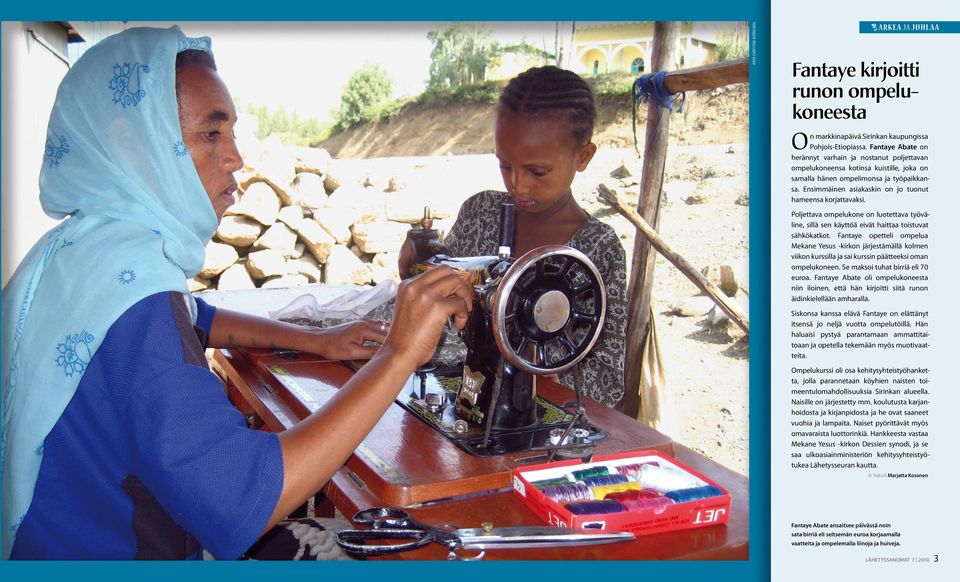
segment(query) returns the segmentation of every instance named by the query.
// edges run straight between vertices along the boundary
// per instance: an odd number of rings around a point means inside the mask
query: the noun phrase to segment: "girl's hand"
[[[407,278],[406,276],[414,260],[414,248],[412,240],[408,237],[404,242],[400,249],[398,256],[398,271],[401,278]]]

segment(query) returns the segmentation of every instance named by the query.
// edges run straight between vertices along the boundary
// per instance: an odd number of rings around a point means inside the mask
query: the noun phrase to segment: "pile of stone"
[[[398,177],[351,172],[349,164],[334,159],[323,149],[282,147],[277,143],[263,142],[257,150],[243,153],[247,164],[239,175],[238,200],[226,212],[213,239],[206,248],[206,260],[200,273],[189,281],[190,291],[287,287],[313,283],[366,285],[392,278],[398,280],[397,256],[407,232],[423,215],[424,206],[430,204],[424,194],[407,191]],[[435,228],[448,229],[452,210],[434,207]]]

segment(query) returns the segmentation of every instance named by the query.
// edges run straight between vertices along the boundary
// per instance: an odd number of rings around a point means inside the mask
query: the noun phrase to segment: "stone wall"
[[[272,140],[251,144],[244,153],[245,166],[238,176],[237,202],[227,210],[215,235],[207,247],[205,263],[200,273],[188,282],[191,291],[285,287],[314,283],[366,285],[390,278],[398,280],[397,255],[408,230],[420,220],[425,206],[431,206],[435,229],[448,230],[460,201],[452,199],[445,209],[429,201],[437,198],[427,192],[406,189],[402,177],[389,171],[356,170],[348,161],[335,160],[323,149],[285,147]]]

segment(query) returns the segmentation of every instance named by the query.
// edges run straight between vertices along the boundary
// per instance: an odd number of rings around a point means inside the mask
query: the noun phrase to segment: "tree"
[[[562,21],[555,21],[554,53],[556,66],[563,68],[568,60],[573,61],[574,57],[572,54],[574,44],[576,25],[575,21],[569,22],[569,40],[570,54],[568,54],[565,47],[566,43],[565,37],[567,33],[565,29],[567,28],[567,23]],[[545,46],[543,51],[546,52]]]
[[[720,62],[745,58],[749,55],[748,43],[749,27],[748,23],[744,22],[738,22],[735,28],[718,34],[718,43],[716,49],[716,61]]]
[[[444,28],[428,32],[427,36],[433,47],[430,56],[431,61],[428,88],[439,89],[479,83],[485,80],[486,69],[492,58],[499,53],[499,45],[491,39],[491,34],[484,26],[472,23],[454,23]]]
[[[295,111],[288,115],[285,107],[281,105],[276,111],[272,112],[264,105],[257,105],[250,103],[245,108],[239,107],[257,118],[258,122],[257,138],[264,139],[271,135],[278,135],[283,143],[314,147],[330,136],[332,128],[329,124],[323,125],[314,117],[303,118]]]
[[[349,78],[342,92],[340,109],[338,115],[338,125],[340,129],[346,129],[370,120],[373,108],[392,97],[393,84],[386,71],[378,65],[368,63],[353,73]]]
[[[281,104],[271,118],[267,135],[274,133],[281,134],[289,131],[291,127],[290,118],[285,107]]]

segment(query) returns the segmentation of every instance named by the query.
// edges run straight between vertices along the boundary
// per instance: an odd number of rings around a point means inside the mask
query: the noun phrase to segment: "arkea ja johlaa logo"
[[[883,23],[871,23],[871,30],[874,32],[940,32],[940,28],[939,23],[933,22],[887,22]]]

